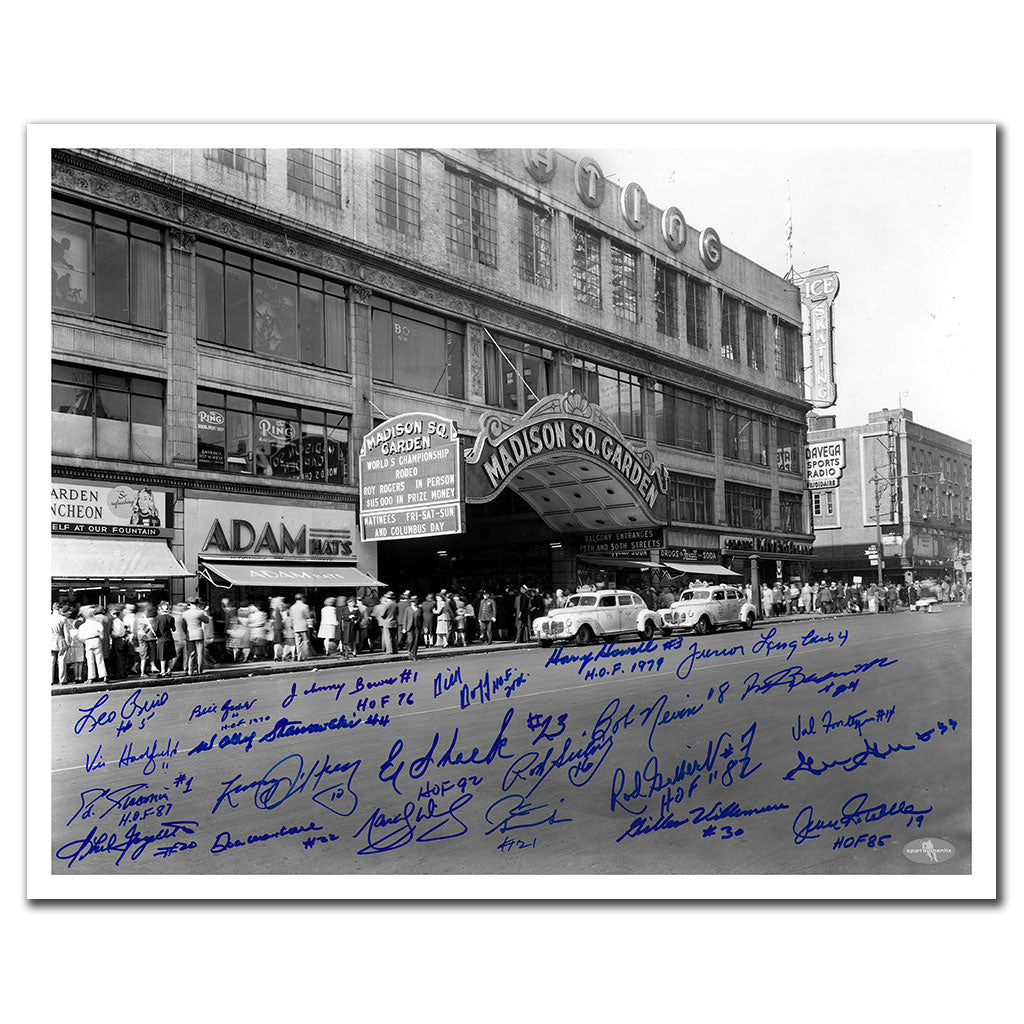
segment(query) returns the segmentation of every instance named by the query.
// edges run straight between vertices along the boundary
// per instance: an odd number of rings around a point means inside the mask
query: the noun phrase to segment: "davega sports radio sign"
[[[805,459],[808,487],[812,489],[832,488],[838,485],[842,476],[842,471],[846,464],[845,447],[845,438],[835,440],[810,443],[805,445]]]

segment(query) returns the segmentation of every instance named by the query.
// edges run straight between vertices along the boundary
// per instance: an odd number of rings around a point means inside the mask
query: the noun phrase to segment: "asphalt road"
[[[372,665],[53,698],[53,871],[81,874],[440,873],[926,874],[970,872],[970,607],[946,606],[940,613],[864,616],[784,623],[704,637],[658,638],[644,651],[637,640],[560,651],[535,648],[412,663]],[[939,840],[940,862],[905,857],[904,846],[925,837]]]

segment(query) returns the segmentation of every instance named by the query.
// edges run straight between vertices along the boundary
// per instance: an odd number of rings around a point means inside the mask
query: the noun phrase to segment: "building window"
[[[53,309],[88,315],[160,330],[163,326],[163,280],[162,235],[158,229],[133,220],[54,199],[52,205],[51,232],[51,292]]]
[[[730,527],[741,529],[768,530],[770,523],[770,490],[725,481],[725,490],[727,521]]]
[[[201,340],[280,359],[337,370],[348,370],[345,287],[334,282],[202,242],[196,241],[197,337]]]
[[[466,259],[470,259],[488,266],[497,266],[497,227],[496,216],[497,194],[496,188],[458,171],[446,167],[446,178],[448,194],[448,215],[447,219],[449,251]]]
[[[611,246],[612,301],[615,315],[634,323],[638,322],[638,283],[637,260],[635,252],[621,247],[613,242]]]
[[[579,227],[573,227],[573,268],[574,294],[577,301],[597,308],[601,308],[601,277],[600,236]]]
[[[777,467],[780,472],[790,473],[799,475],[803,473],[802,451],[804,440],[804,431],[799,425],[779,420],[776,430],[776,441]]]
[[[739,301],[731,296],[722,294],[721,335],[721,353],[722,357],[730,360],[737,361],[739,357],[740,347],[739,335],[740,307]]]
[[[460,398],[464,398],[464,323],[384,299],[374,298],[372,302],[372,361],[374,378],[418,391]]]
[[[611,417],[624,434],[642,438],[642,390],[639,377],[635,375],[573,357],[572,362],[572,372],[573,388]]]
[[[762,466],[767,466],[767,422],[761,414],[751,412],[726,403],[723,407],[723,454],[727,458]]]
[[[229,168],[251,176],[262,178],[266,178],[266,149],[205,149],[205,157]]]
[[[287,405],[199,388],[197,407],[198,468],[338,485],[348,484],[348,455],[350,439],[349,415]]]
[[[490,405],[517,412],[530,408],[538,400],[556,391],[556,370],[553,350],[498,334],[496,345],[487,337],[484,342],[485,376],[485,401]]]
[[[376,150],[375,161],[375,206],[377,223],[383,226],[414,237],[420,237],[420,154],[416,151],[394,149]]]
[[[669,499],[668,512],[670,521],[709,524],[713,523],[715,480],[683,474],[669,473]]]
[[[787,533],[804,533],[803,512],[803,499],[801,493],[791,493],[780,491],[779,497],[780,503],[780,509],[781,531]]]
[[[51,445],[53,453],[152,464],[163,464],[164,398],[164,382],[53,363],[51,391]]]
[[[287,149],[287,185],[289,190],[313,199],[335,206],[341,206],[342,151],[337,149]]]
[[[765,367],[764,358],[764,340],[763,336],[764,312],[748,306],[746,310],[746,342],[747,366],[758,371],[763,371]]]
[[[708,317],[708,286],[702,282],[692,278],[686,278],[686,326],[688,343],[696,348],[707,349],[709,336]]]
[[[655,390],[656,437],[659,443],[684,448],[690,450],[710,453],[713,449],[712,439],[713,411],[710,399],[696,393],[661,384]]]
[[[803,378],[801,342],[799,330],[794,326],[778,319],[775,329],[775,354],[776,376],[791,383],[802,383]]]
[[[655,260],[654,267],[656,326],[657,332],[668,337],[678,337],[679,328],[678,313],[677,273]]]
[[[552,220],[550,212],[521,201],[518,205],[519,217],[519,276],[524,281],[548,289],[552,288],[552,259],[551,226]]]
[[[816,490],[812,493],[812,510],[816,527],[830,525],[838,525],[836,513],[835,490]]]

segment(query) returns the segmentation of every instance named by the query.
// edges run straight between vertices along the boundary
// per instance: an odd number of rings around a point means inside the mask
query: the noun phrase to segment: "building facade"
[[[723,245],[714,229],[691,229],[680,209],[655,209],[635,182],[619,188],[590,157],[545,150],[151,150],[54,150],[52,162],[52,379],[54,588],[140,596],[242,586],[261,594],[289,589],[343,591],[377,586],[490,586],[525,581],[549,590],[600,577],[635,583],[636,574],[659,565],[757,573],[761,580],[805,575],[812,541],[803,459],[806,429],[799,289]],[[359,539],[358,452],[373,428],[410,409],[455,422],[481,482],[458,535],[372,542]]]
[[[815,569],[847,582],[859,574],[867,583],[877,579],[878,566],[873,557],[881,530],[883,579],[897,581],[954,578],[964,581],[971,573],[972,469],[971,444],[916,423],[909,408],[872,411],[863,425],[836,429],[834,415],[809,415],[807,461],[814,529]]]

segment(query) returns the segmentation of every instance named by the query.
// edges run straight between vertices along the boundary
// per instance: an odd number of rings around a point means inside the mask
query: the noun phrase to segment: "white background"
[[[513,6],[452,3],[414,15],[400,7],[304,4],[300,7],[104,4],[102,9],[57,3],[26,11],[10,24],[4,73],[7,224],[22,226],[24,127],[27,122],[558,121],[851,121],[998,122],[1001,126],[1001,282],[1012,282],[1013,138],[1018,127],[1019,55],[1005,5],[981,2],[970,6],[862,3],[855,6],[741,4],[644,8],[521,3]],[[432,1019],[587,1016],[671,1019],[693,1016],[903,1020],[929,1012],[974,1019],[1000,1012],[1018,964],[1020,921],[1008,877],[1018,860],[1012,816],[1018,757],[1003,753],[1001,903],[665,903],[672,887],[662,879],[646,887],[647,904],[368,905],[326,903],[314,887],[301,905],[183,903],[186,895],[231,896],[232,880],[186,879],[175,903],[35,904],[25,901],[25,860],[14,800],[7,821],[4,921],[9,938],[7,1002],[18,1016],[95,1020],[117,1013],[206,1020],[226,1015],[262,1020],[313,1015]],[[984,469],[991,489],[999,471],[1016,465],[1017,417],[1004,408],[1002,466],[994,462],[991,292],[976,291],[961,324],[978,393],[957,390],[965,375],[951,368],[949,401],[975,404],[976,508]],[[967,248],[966,275],[992,284],[995,250],[984,232],[948,244]],[[1017,373],[1008,300],[1003,300],[1000,380],[1007,407]],[[12,697],[8,701],[8,791],[18,793],[17,737],[24,707]],[[29,579],[28,638],[38,652],[45,629],[45,589]],[[1002,741],[1013,747],[1013,650],[1002,661]],[[567,132],[552,125],[549,135],[505,129],[512,145],[562,145]],[[977,513],[975,543],[995,566],[993,506],[983,530]],[[9,283],[24,273],[25,235],[6,246]],[[25,805],[29,829],[50,823],[47,799]],[[561,880],[520,890],[516,895],[571,894],[574,886]],[[17,381],[24,356],[12,335],[8,381]],[[1004,515],[1019,507],[1010,475],[1002,479]],[[429,892],[431,879],[403,879],[392,892]],[[733,891],[764,894],[764,879],[733,879]],[[991,693],[996,681],[990,635],[987,673],[974,681]],[[992,617],[998,608],[991,577],[978,602]],[[976,835],[992,826],[991,789],[987,811],[975,809]],[[1017,565],[1009,524],[999,564]],[[350,898],[371,895],[366,880],[347,880]],[[9,584],[10,614],[21,619],[20,594]],[[596,125],[573,136],[584,147],[600,134]],[[914,895],[904,879],[892,895]],[[980,617],[975,649],[986,647]],[[453,144],[433,131],[427,144]],[[467,897],[487,886],[465,884]]]

